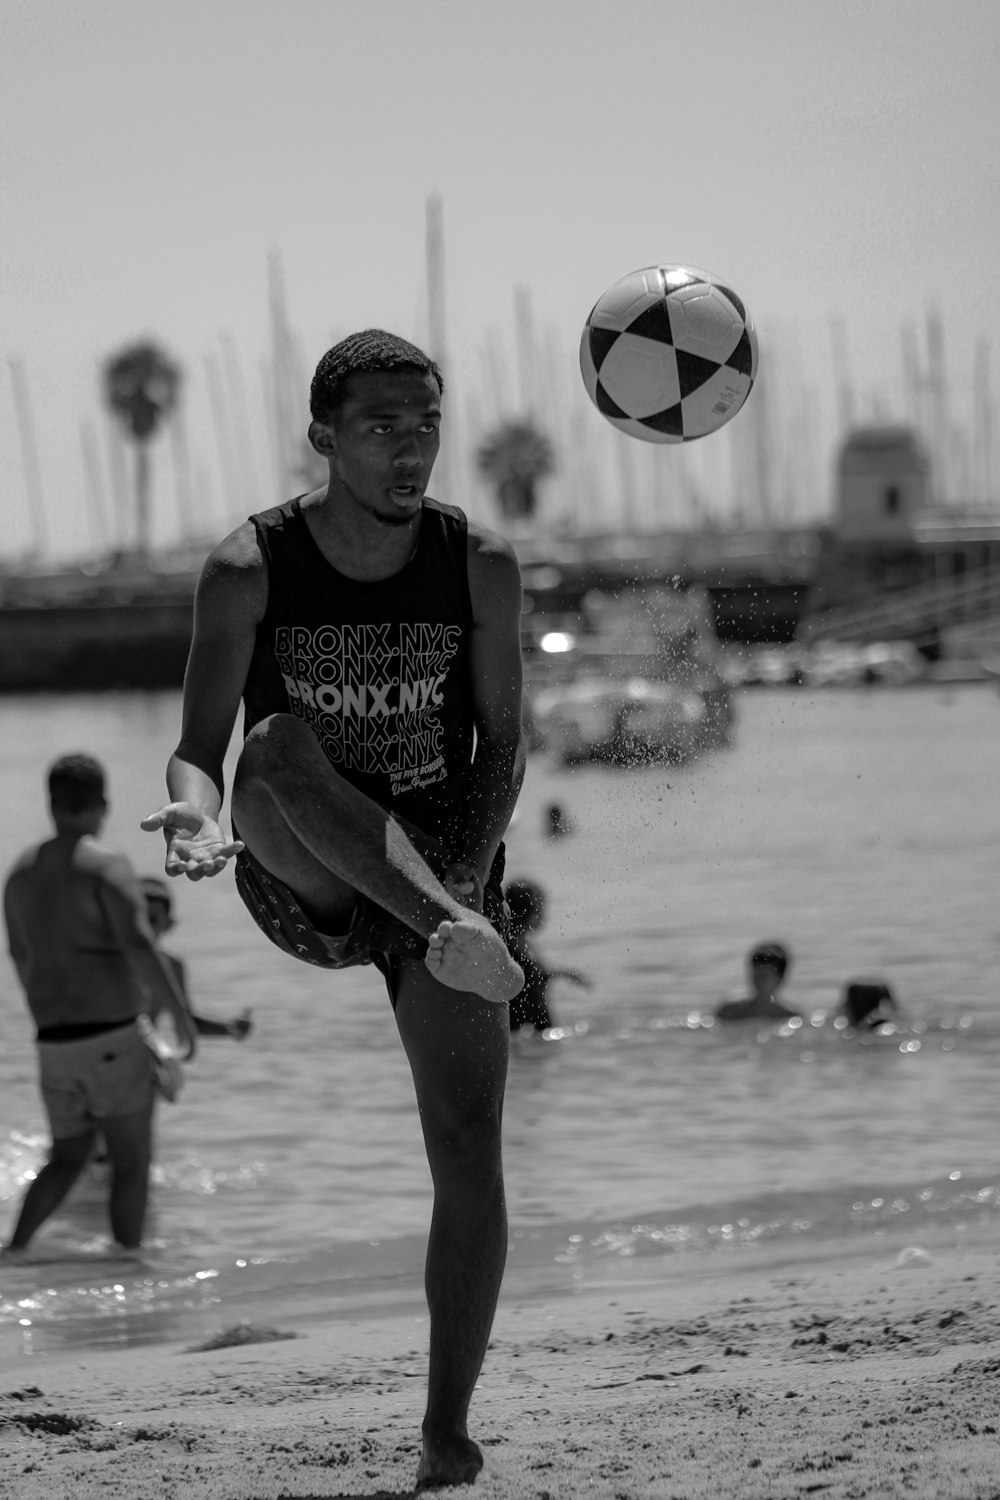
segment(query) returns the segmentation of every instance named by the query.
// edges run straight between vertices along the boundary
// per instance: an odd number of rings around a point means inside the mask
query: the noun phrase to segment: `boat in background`
[[[629,586],[615,593],[592,589],[572,618],[531,620],[533,638],[526,641],[526,714],[531,744],[550,751],[563,764],[594,762],[625,766],[655,762],[681,762],[731,743],[735,717],[731,687],[723,672],[724,661],[704,589],[665,583]]]

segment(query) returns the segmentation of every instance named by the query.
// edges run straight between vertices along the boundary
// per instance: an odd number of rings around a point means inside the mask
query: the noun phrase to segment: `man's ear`
[[[336,450],[335,438],[331,427],[327,424],[311,421],[308,430],[308,439],[314,450],[323,457],[331,457]]]

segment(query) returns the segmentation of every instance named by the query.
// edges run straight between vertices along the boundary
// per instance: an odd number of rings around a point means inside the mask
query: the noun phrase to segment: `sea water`
[[[681,1275],[708,1258],[717,1269],[775,1259],[950,1245],[997,1235],[1000,1174],[1000,695],[988,685],[902,689],[748,690],[740,695],[734,746],[685,766],[567,769],[534,754],[508,841],[508,874],[540,881],[550,901],[538,948],[550,965],[585,971],[591,987],[553,982],[554,1030],[514,1040],[505,1108],[504,1149],[511,1231],[507,1294]],[[179,925],[169,941],[186,960],[195,1009],[223,1018],[250,1007],[254,1030],[246,1042],[204,1038],[179,1103],[158,1107],[156,1165],[145,1263],[131,1266],[110,1255],[102,1171],[92,1168],[37,1237],[31,1264],[0,1264],[0,1354],[197,1337],[246,1320],[287,1326],[340,1313],[418,1305],[431,1194],[408,1072],[382,982],[372,968],[331,974],[285,959],[258,934],[225,876],[172,886]],[[146,873],[162,867],[162,841],[136,826],[162,799],[162,771],[178,730],[177,694],[6,699],[0,753],[3,865],[46,830],[43,769],[58,753],[86,748],[108,765],[112,806],[106,834]],[[8,960],[0,961],[0,1214],[8,1223],[47,1146],[29,1019]],[[804,1019],[781,1026],[715,1024],[715,1005],[746,992],[746,952],[763,939],[780,939],[793,953],[786,991]],[[846,980],[886,977],[903,1006],[897,1030],[858,1038],[833,1019]],[[551,840],[545,810],[557,801],[571,832]]]

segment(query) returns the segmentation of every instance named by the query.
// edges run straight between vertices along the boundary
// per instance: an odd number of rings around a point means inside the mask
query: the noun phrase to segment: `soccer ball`
[[[653,443],[680,443],[707,435],[728,422],[744,405],[755,379],[758,361],[757,333],[742,301],[729,287],[707,272],[676,265],[659,265],[636,270],[613,283],[598,300],[584,326],[580,349],[581,372],[590,399],[613,426],[630,435]]]

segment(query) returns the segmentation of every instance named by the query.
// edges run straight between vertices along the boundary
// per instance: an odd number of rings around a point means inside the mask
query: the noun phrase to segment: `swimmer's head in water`
[[[159,932],[165,931],[174,925],[171,893],[166,881],[158,877],[148,876],[140,879],[140,888],[146,901],[147,913],[154,929]]]
[[[86,754],[79,753],[62,756],[50,766],[47,777],[50,804],[54,812],[75,815],[104,808],[106,804],[104,769],[96,759]]]
[[[843,1005],[844,1016],[853,1028],[863,1024],[877,1025],[882,1017],[871,1019],[881,1008],[896,1009],[895,998],[889,986],[882,980],[852,981],[846,986]]]
[[[545,895],[541,886],[529,880],[518,879],[510,881],[506,887],[505,895],[511,914],[511,925],[515,933],[530,932],[542,924],[545,912]]]
[[[779,975],[783,977],[789,965],[790,960],[788,952],[780,942],[767,942],[758,945],[752,952],[750,956],[750,966],[752,970],[756,971],[766,968],[774,969]]]

